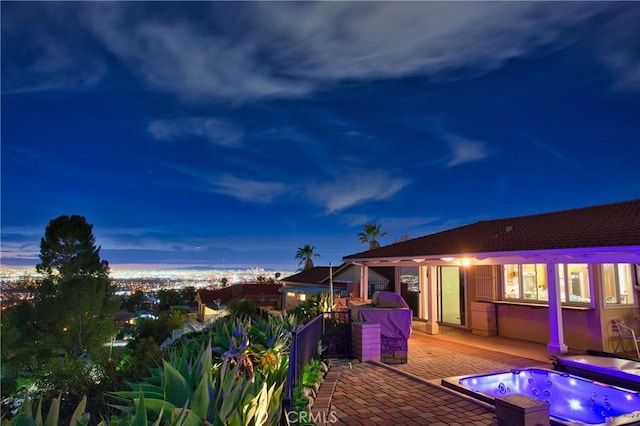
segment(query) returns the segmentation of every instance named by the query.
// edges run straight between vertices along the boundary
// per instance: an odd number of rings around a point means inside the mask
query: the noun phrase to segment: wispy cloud
[[[431,124],[431,130],[438,139],[446,143],[450,150],[450,154],[446,160],[445,167],[450,168],[466,163],[478,161],[486,158],[490,155],[490,151],[485,142],[457,134],[445,128],[442,124],[440,118],[435,118]]]
[[[449,161],[446,166],[451,167],[457,166],[466,163],[481,160],[487,157],[488,153],[484,143],[452,134],[447,134],[444,138],[449,144],[452,150],[452,157]]]
[[[394,177],[383,171],[363,171],[341,175],[333,181],[309,186],[308,191],[309,196],[314,202],[324,205],[328,213],[330,213],[350,207],[366,201],[374,201],[385,200],[391,197],[407,185],[409,181],[403,178]]]
[[[171,184],[179,186],[183,185],[192,190],[203,192],[222,194],[235,198],[244,202],[250,202],[260,204],[269,204],[276,198],[290,192],[292,188],[288,185],[280,182],[267,180],[249,179],[236,176],[215,171],[205,170],[179,164],[164,164],[164,166],[191,180],[186,183],[178,183],[174,182]]]
[[[243,201],[267,204],[274,200],[277,197],[286,193],[288,189],[287,185],[277,182],[273,182],[245,179],[240,178],[230,175],[226,175],[210,181],[210,191],[227,195]]]
[[[28,33],[26,54],[19,63],[3,63],[3,85],[5,90],[44,86],[33,82],[46,77],[47,86],[93,84],[104,76],[107,59],[92,43],[99,43],[149,85],[190,101],[215,100],[242,102],[267,97],[294,97],[303,96],[345,80],[365,80],[422,75],[444,79],[454,79],[477,75],[501,67],[506,61],[539,53],[540,49],[553,50],[566,48],[586,34],[581,28],[599,18],[599,46],[594,46],[594,53],[611,68],[625,87],[640,87],[637,53],[633,45],[638,33],[633,18],[638,16],[638,7],[610,2],[305,2],[197,3],[191,8],[112,2],[69,6],[58,4],[37,7],[58,19],[50,19],[47,25],[33,25],[38,14],[25,12],[27,6],[3,7],[3,46],[11,46],[12,35]],[[60,37],[70,31],[80,31],[89,29],[90,36]],[[241,32],[229,22],[244,22]]]
[[[295,83],[281,74],[280,64],[267,65],[263,60],[271,53],[264,44],[272,35],[253,32],[239,34],[231,32],[223,34],[206,31],[225,24],[214,17],[226,20],[233,16],[243,20],[236,9],[245,9],[244,6],[201,4],[198,21],[179,12],[169,19],[161,13],[156,15],[136,8],[134,14],[129,6],[112,3],[88,8],[86,16],[95,36],[101,40],[107,48],[152,86],[177,95],[186,100],[226,99],[236,102],[254,98],[299,96],[309,93],[313,87],[301,80]]]
[[[43,235],[44,227],[40,229],[35,226],[11,226],[9,227],[3,226],[0,238],[2,242],[2,249],[0,252],[0,265],[4,261],[31,261],[31,263],[37,263],[39,260],[40,244],[40,239]]]
[[[82,31],[75,23],[67,8],[43,4],[36,8],[28,6],[8,7],[3,6],[2,15],[2,55],[3,59],[2,94],[15,94],[93,86],[104,78],[108,71],[107,64],[101,56],[90,53],[95,46],[91,45],[87,37],[77,37],[77,31]],[[41,25],[42,18],[49,20],[47,24]]]
[[[640,29],[638,23],[640,19],[640,5],[636,2],[621,2],[619,12],[611,15],[608,19],[604,20],[598,41],[598,49],[599,57],[609,68],[614,76],[618,88],[636,90],[640,89]]]
[[[149,123],[147,131],[157,140],[162,141],[173,141],[195,137],[204,139],[213,144],[231,147],[239,147],[242,142],[243,134],[242,130],[229,121],[215,118],[197,117],[188,117],[169,120],[155,120]]]

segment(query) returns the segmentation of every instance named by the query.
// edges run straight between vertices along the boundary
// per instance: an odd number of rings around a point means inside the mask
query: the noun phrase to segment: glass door
[[[440,266],[438,269],[438,283],[440,296],[439,303],[439,319],[443,324],[458,325],[465,326],[465,310],[464,277],[462,269],[457,266]]]
[[[402,298],[406,301],[413,313],[413,318],[419,318],[419,307],[420,293],[418,271],[418,267],[400,267],[401,293]]]

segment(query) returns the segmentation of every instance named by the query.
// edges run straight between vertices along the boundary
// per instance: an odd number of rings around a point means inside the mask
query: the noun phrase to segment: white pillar
[[[427,334],[439,334],[439,325],[437,321],[438,292],[437,277],[437,266],[425,266],[419,268],[420,281],[424,281],[424,285],[420,285],[421,292],[425,290],[426,290],[426,308],[425,312],[421,313],[421,317],[427,317],[426,330]],[[421,300],[425,300],[421,293],[420,296]]]
[[[563,330],[562,307],[560,296],[562,296],[558,287],[556,265],[551,262],[546,263],[547,270],[549,313],[549,342],[547,346],[547,351],[552,354],[568,353],[568,347],[564,344]]]
[[[368,266],[364,265],[361,266],[360,287],[360,295],[362,299],[366,301],[369,300],[368,297],[368,280],[369,282],[368,273]]]
[[[398,266],[394,266],[394,273],[395,277],[394,280],[395,284],[394,291],[396,294],[401,295],[401,278],[400,269],[402,269]]]

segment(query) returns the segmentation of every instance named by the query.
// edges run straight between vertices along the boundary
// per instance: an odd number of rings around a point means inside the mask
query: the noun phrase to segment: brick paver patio
[[[479,374],[516,368],[531,367],[552,368],[551,364],[531,359],[450,341],[415,332],[409,340],[409,363],[392,366],[376,363],[360,363],[331,367],[340,370],[331,401],[331,410],[337,419],[337,425],[440,425],[444,426],[465,425],[496,425],[495,414],[490,408],[449,392],[436,385],[441,378],[460,375]]]

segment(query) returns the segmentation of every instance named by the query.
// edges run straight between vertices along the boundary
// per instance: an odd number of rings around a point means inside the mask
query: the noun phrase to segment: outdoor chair
[[[621,320],[615,319],[611,321],[611,327],[613,334],[613,338],[615,339],[614,346],[614,353],[617,353],[618,349],[622,349],[623,352],[627,343],[625,342],[631,341],[633,342],[636,352],[638,358],[640,359],[640,350],[638,344],[640,337],[632,327]]]

